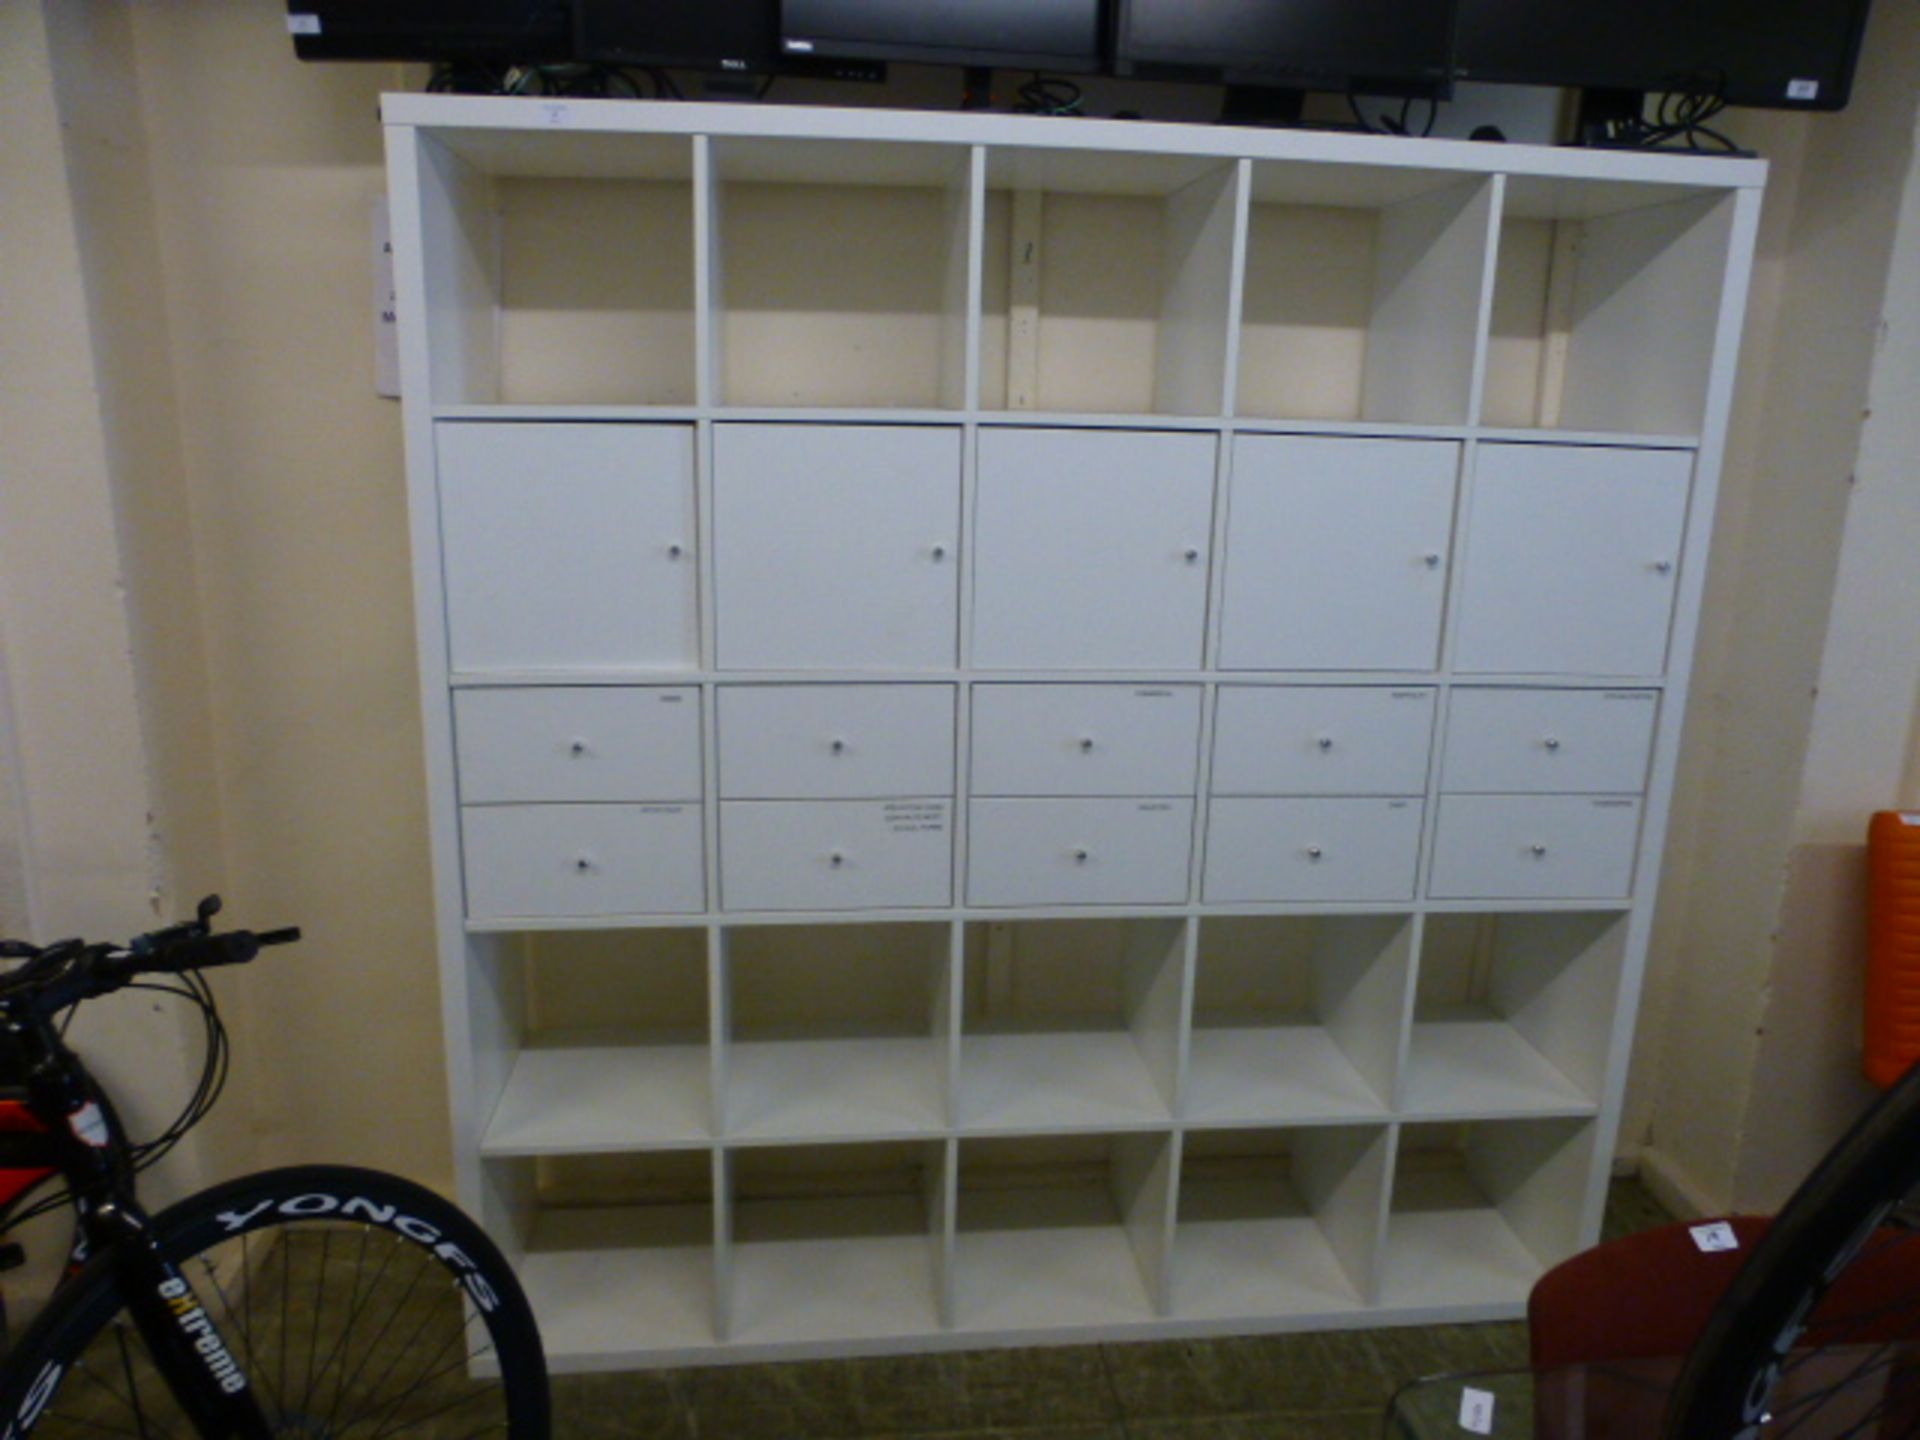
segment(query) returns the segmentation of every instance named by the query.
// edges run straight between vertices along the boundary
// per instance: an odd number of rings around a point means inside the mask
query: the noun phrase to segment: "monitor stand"
[[[1228,84],[1225,88],[1218,124],[1293,128],[1302,125],[1306,92],[1302,89]]]

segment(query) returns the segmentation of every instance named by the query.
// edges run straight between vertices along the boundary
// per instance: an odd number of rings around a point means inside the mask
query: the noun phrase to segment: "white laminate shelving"
[[[520,1268],[558,1370],[1510,1316],[1542,1270],[1594,1238],[1618,1120],[1688,685],[1764,167],[1751,161],[973,114],[395,95],[385,101],[442,992],[459,1193]]]

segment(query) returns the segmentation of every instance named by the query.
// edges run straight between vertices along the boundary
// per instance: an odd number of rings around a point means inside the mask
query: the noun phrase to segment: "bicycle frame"
[[[131,1143],[110,1100],[43,1011],[31,1005],[0,1002],[0,1076],[13,1083],[4,1094],[14,1103],[14,1124],[26,1117],[27,1127],[0,1131],[0,1169],[39,1174],[15,1193],[57,1172],[70,1188],[76,1215],[75,1239],[67,1262],[69,1278],[84,1263],[109,1267],[150,1356],[198,1435],[213,1440],[269,1440],[272,1433],[247,1378],[185,1275],[160,1253],[137,1195]],[[33,1411],[16,1416],[0,1440],[12,1440],[39,1416]],[[57,1373],[35,1379],[32,1394],[51,1396],[60,1377]]]

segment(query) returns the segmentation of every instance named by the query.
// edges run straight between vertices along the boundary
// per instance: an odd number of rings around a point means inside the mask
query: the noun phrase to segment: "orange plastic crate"
[[[1920,1055],[1920,812],[1885,811],[1874,814],[1869,828],[1869,965],[1866,1006],[1865,1073],[1873,1083],[1885,1089],[1897,1081]]]

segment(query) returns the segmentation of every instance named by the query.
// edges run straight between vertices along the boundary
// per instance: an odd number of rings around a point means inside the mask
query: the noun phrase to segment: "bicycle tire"
[[[434,1193],[395,1176],[348,1167],[301,1166],[249,1175],[186,1198],[153,1218],[152,1231],[164,1256],[180,1267],[259,1400],[275,1435],[324,1440],[427,1436],[439,1440],[502,1432],[511,1440],[547,1440],[551,1421],[544,1354],[531,1310],[509,1264],[473,1221]],[[0,1376],[0,1433],[8,1440],[99,1440],[111,1431],[167,1440],[193,1435],[127,1314],[110,1258],[102,1255],[57,1292],[11,1353]]]
[[[1910,1223],[1887,1223],[1920,1184],[1920,1070],[1918,1065],[1862,1115],[1783,1207],[1721,1298],[1682,1367],[1667,1412],[1664,1440],[1755,1440],[1807,1424],[1813,1406],[1843,1401],[1839,1379],[1794,1395],[1775,1412],[1780,1384],[1820,1352],[1871,1333],[1871,1349],[1856,1365],[1851,1356],[1840,1377],[1857,1386],[1873,1381],[1884,1385],[1890,1366],[1905,1366],[1904,1384],[1913,1386],[1913,1343],[1920,1343],[1920,1322],[1911,1341],[1887,1338],[1908,1309],[1920,1311],[1920,1284],[1907,1291],[1907,1278],[1919,1273],[1920,1256],[1889,1253],[1895,1245],[1912,1245],[1917,1238]],[[1884,1283],[1869,1304],[1863,1297],[1875,1268],[1900,1280],[1899,1299],[1889,1306]],[[1904,1413],[1916,1399],[1911,1387],[1901,1399]]]

